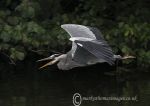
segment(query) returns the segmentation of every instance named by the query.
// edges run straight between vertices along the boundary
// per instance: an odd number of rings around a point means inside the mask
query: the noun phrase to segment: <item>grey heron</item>
[[[43,68],[49,65],[51,65],[57,63],[58,68],[62,70],[69,70],[76,67],[81,67],[91,65],[98,63],[101,63],[106,62],[111,65],[114,65],[116,59],[121,59],[136,58],[133,56],[125,56],[123,57],[119,55],[115,55],[112,50],[110,46],[108,45],[107,41],[104,40],[104,38],[101,33],[97,28],[88,26],[73,24],[65,24],[60,26],[70,35],[70,39],[68,40],[72,41],[72,47],[70,51],[65,54],[60,54],[62,55],[56,54],[52,55],[46,58],[37,61],[40,61],[51,60],[51,61],[39,68]]]

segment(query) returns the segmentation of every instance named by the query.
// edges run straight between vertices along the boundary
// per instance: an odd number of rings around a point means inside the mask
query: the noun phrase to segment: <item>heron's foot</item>
[[[130,59],[135,59],[137,57],[129,55],[126,55],[122,57],[123,60]]]

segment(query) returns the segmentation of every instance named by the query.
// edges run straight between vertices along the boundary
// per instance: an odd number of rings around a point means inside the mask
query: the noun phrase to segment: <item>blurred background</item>
[[[72,99],[74,93],[79,93],[83,96],[88,97],[88,96],[115,97],[136,97],[138,101],[93,101],[83,101],[81,106],[134,106],[150,106],[150,79],[149,75],[150,63],[150,0],[0,0],[0,106],[69,106],[73,106]],[[117,67],[113,69],[104,64],[100,65],[85,67],[70,71],[62,71],[58,70],[56,65],[54,65],[42,70],[38,70],[37,60],[50,55],[50,54],[59,52],[64,53],[68,51],[71,47],[71,42],[68,40],[69,36],[64,30],[60,28],[60,25],[65,24],[79,24],[96,27],[101,30],[105,39],[107,40],[115,53],[123,55],[128,54],[138,57],[133,61],[125,61],[123,66],[127,65],[127,67]],[[129,69],[128,66],[132,66]]]
[[[70,49],[71,43],[68,39],[69,37],[67,33],[62,29],[61,30],[60,25],[69,23],[80,24],[97,27],[101,30],[104,36],[109,43],[112,47],[115,53],[119,52],[123,54],[131,54],[137,56],[137,62],[138,66],[149,67],[150,61],[150,18],[149,20],[150,14],[150,0],[138,0],[134,1],[128,0],[71,0],[0,0],[0,53],[6,55],[15,61],[22,60],[27,56],[29,52],[34,52],[40,55],[47,56],[49,54],[45,54],[52,51],[65,52]]]

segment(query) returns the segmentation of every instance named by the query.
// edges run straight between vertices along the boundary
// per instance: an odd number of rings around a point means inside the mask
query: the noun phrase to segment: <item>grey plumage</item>
[[[62,25],[61,27],[68,32],[71,37],[74,38],[83,37],[83,41],[81,38],[77,39],[74,40],[72,44],[72,59],[77,62],[81,64],[88,63],[91,59],[93,62],[93,64],[95,64],[94,62],[107,62],[111,65],[114,64],[114,60],[113,55],[114,55],[110,47],[104,39],[100,31],[96,28],[90,27],[89,26],[87,27],[82,25],[68,24],[64,24],[66,25]],[[88,40],[84,40],[84,38],[91,38]],[[86,59],[87,58],[89,59]]]
[[[104,38],[101,33],[98,29],[93,27],[80,25],[74,24],[65,24],[60,26],[71,36],[70,40],[72,41],[72,47],[70,51],[65,54],[59,55],[58,57],[58,53],[56,56],[55,54],[47,58],[39,60],[40,61],[52,59],[53,60],[41,67],[42,68],[55,63],[58,62],[57,67],[62,70],[67,70],[71,69],[75,67],[81,67],[98,63],[106,62],[111,65],[113,65],[115,60],[118,59],[123,59],[132,58],[136,58],[133,56],[128,56],[122,57],[119,55],[114,55],[112,50],[108,44],[104,39]]]

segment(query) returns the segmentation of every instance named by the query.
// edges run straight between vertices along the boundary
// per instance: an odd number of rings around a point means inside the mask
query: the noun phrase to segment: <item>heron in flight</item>
[[[68,40],[72,41],[72,47],[70,51],[65,54],[54,54],[46,58],[37,61],[40,61],[51,60],[51,61],[39,68],[43,68],[50,65],[57,63],[58,68],[61,70],[69,70],[76,67],[81,67],[91,65],[98,63],[101,63],[106,62],[111,65],[114,65],[116,60],[122,59],[135,58],[134,56],[125,56],[123,57],[119,55],[115,55],[112,50],[110,46],[108,44],[104,39],[101,33],[97,28],[88,26],[73,24],[65,24],[60,26],[70,35],[70,39]]]

